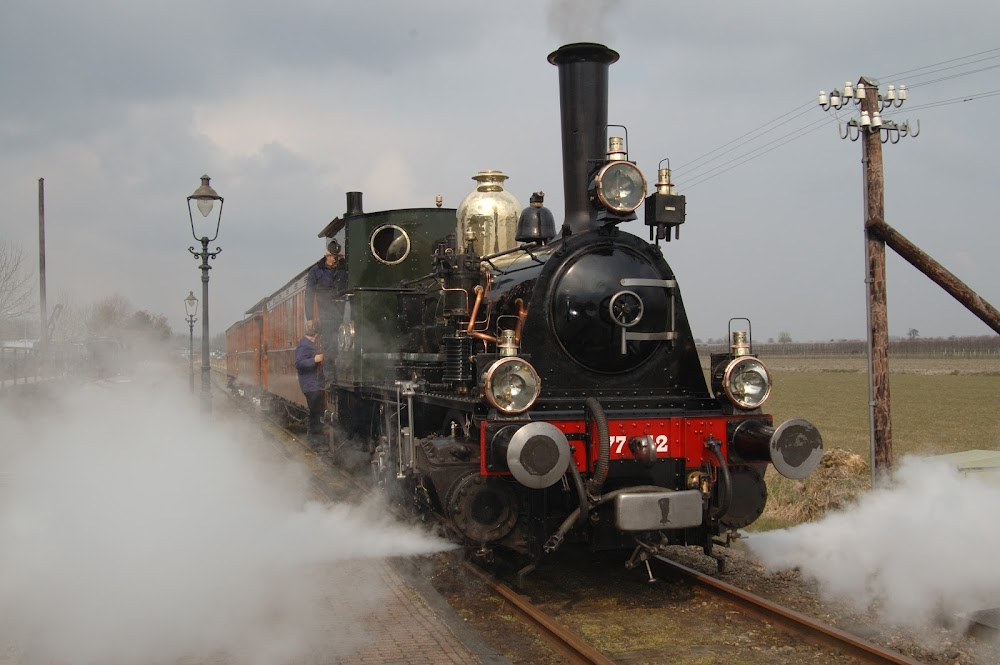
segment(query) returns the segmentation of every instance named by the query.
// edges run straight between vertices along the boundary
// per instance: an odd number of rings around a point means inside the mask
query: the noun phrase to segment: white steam
[[[847,511],[831,514],[820,521],[788,529],[752,535],[747,541],[752,553],[770,570],[799,569],[804,578],[815,581],[826,598],[844,602],[858,610],[874,610],[891,624],[920,628],[942,623],[960,625],[957,616],[998,605],[1000,580],[996,565],[996,554],[1000,549],[1000,531],[995,527],[1000,505],[1000,487],[976,478],[962,476],[953,466],[931,459],[908,457],[896,469],[892,486],[877,489],[862,497],[858,504]]]
[[[611,20],[620,4],[620,0],[550,0],[547,11],[547,21],[549,30],[563,43],[592,41],[612,46],[614,30],[611,25]]]
[[[252,427],[203,421],[185,383],[161,383],[89,385],[38,404],[35,413],[0,411],[0,644],[0,651],[16,651],[23,662],[140,664],[227,653],[239,662],[281,664],[308,654],[348,653],[366,639],[360,623],[379,601],[365,590],[380,574],[378,564],[344,560],[437,552],[450,545],[415,529],[392,523],[379,506],[326,505],[309,501],[306,473],[263,448]]]

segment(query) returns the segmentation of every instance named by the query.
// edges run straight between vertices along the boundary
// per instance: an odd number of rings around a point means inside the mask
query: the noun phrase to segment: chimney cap
[[[601,44],[589,42],[581,42],[564,45],[550,54],[547,59],[551,64],[558,65],[575,62],[598,62],[606,64],[611,64],[617,62],[620,56],[617,52]]]

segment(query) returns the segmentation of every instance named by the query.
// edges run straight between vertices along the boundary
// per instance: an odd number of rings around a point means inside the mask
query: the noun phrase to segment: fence
[[[101,379],[128,372],[131,360],[126,350],[119,341],[111,339],[93,339],[86,342],[51,342],[44,358],[36,346],[0,346],[0,390],[14,386],[39,382],[57,377],[72,377],[84,379]]]
[[[983,336],[978,337],[912,339],[904,339],[889,341],[889,357],[950,358],[1000,358],[1000,336]],[[794,343],[754,343],[753,351],[763,357],[791,356],[796,357],[812,357],[856,355],[867,356],[867,343],[863,340],[845,340],[841,341]],[[715,343],[698,345],[699,354],[707,356],[712,353],[729,353],[729,345]]]
[[[32,383],[41,379],[41,368],[36,350],[32,348],[0,347],[0,390],[12,385]]]

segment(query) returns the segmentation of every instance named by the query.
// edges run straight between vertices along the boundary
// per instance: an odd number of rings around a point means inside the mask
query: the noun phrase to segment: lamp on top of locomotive
[[[676,194],[670,179],[671,173],[668,158],[660,161],[655,192],[646,198],[645,213],[645,224],[650,227],[650,242],[654,239],[670,241],[670,229],[674,228],[674,238],[679,240],[679,226],[684,223],[686,216],[686,201],[685,196]],[[666,168],[662,167],[664,162],[668,163]]]
[[[599,169],[590,184],[589,191],[593,203],[605,209],[598,213],[598,220],[616,222],[635,219],[634,211],[641,205],[645,196],[647,184],[644,175],[633,162],[628,161],[623,138],[612,135],[609,140],[609,146],[606,163]]]
[[[767,400],[771,391],[771,377],[765,364],[752,354],[747,331],[733,331],[732,335],[731,354],[712,354],[712,389],[717,398],[721,400],[724,396],[733,406],[746,411],[757,409]]]
[[[200,268],[202,272],[201,280],[203,285],[202,296],[202,375],[200,400],[202,413],[211,413],[212,407],[210,384],[209,341],[209,314],[208,287],[210,266],[207,260],[214,259],[222,251],[218,246],[214,252],[208,252],[208,244],[217,238],[219,230],[224,199],[210,185],[210,177],[204,174],[201,178],[201,184],[187,199],[192,234],[196,240],[201,242],[202,252],[197,252],[194,247],[189,247],[189,252],[197,259],[201,260]],[[201,216],[209,221],[209,229],[212,220],[208,218],[218,202],[214,233],[210,239],[206,233],[200,237],[195,230],[195,223],[191,205],[192,201],[196,201],[196,206]]]

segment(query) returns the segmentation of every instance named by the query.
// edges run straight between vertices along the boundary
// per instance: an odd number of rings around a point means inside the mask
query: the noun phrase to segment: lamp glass
[[[629,162],[614,162],[605,166],[597,176],[599,183],[599,197],[601,201],[607,208],[616,212],[630,212],[636,209],[642,202],[646,193],[645,180],[638,168]]]
[[[214,200],[210,199],[197,199],[197,207],[199,211],[203,217],[207,217],[211,212],[214,206]]]

